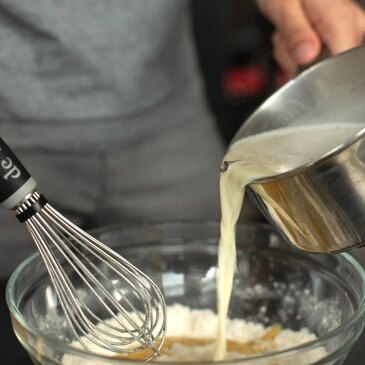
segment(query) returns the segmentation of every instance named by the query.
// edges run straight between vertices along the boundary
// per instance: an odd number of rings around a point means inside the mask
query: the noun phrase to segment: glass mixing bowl
[[[242,318],[267,325],[279,323],[284,327],[295,330],[306,327],[317,335],[318,339],[284,351],[226,362],[224,364],[260,365],[317,364],[342,364],[354,343],[358,338],[364,326],[365,294],[365,277],[363,269],[349,254],[319,255],[304,253],[290,247],[283,240],[272,228],[266,225],[242,224],[237,229],[238,262],[229,314],[233,318]],[[94,232],[96,236],[113,247],[150,276],[162,288],[168,304],[179,303],[195,308],[209,308],[215,310],[215,281],[219,224],[195,222],[157,222],[125,226],[119,225],[107,227]],[[133,361],[93,355],[70,346],[73,339],[41,259],[38,255],[33,255],[19,266],[8,281],[7,300],[15,333],[35,364],[63,364],[66,356],[75,365],[120,365],[137,364]]]

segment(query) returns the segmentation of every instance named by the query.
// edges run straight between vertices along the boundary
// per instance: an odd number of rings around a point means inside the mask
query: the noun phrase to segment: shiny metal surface
[[[264,214],[289,242],[303,250],[314,252],[333,252],[345,250],[365,244],[365,128],[365,63],[365,45],[330,58],[310,68],[272,95],[243,125],[234,138],[233,142],[244,137],[288,126],[333,123],[359,123],[359,131],[353,138],[324,156],[319,160],[295,170],[269,179],[257,181],[249,186],[248,193],[258,205]]]
[[[158,353],[165,337],[166,325],[165,301],[161,291],[155,283],[147,276],[123,257],[72,223],[47,203],[41,210],[25,221],[27,227],[35,243],[44,262],[57,295],[58,300],[66,318],[72,335],[86,350],[97,352],[99,347],[117,353],[131,353],[140,351],[147,348],[152,350],[146,353],[146,361]],[[41,196],[35,192],[15,210],[19,214],[35,203]]]

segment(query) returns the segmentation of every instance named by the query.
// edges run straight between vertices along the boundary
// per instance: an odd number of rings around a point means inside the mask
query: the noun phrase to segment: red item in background
[[[248,66],[244,67],[234,67],[230,69],[224,74],[223,79],[223,86],[225,95],[229,98],[237,98],[254,97],[259,96],[265,93],[267,89],[268,85],[268,80],[267,75],[263,68],[256,66]]]
[[[285,71],[280,68],[278,68],[274,74],[275,86],[278,88],[282,86],[287,83],[290,79]]]

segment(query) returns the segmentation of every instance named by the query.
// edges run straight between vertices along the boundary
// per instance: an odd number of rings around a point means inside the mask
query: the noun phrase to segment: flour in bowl
[[[202,361],[211,361],[213,358],[218,320],[216,313],[209,309],[194,309],[178,304],[167,306],[167,334],[165,342],[161,350],[161,356],[153,361],[179,361],[183,362]],[[283,329],[279,326],[265,327],[258,323],[249,322],[241,319],[226,319],[227,347],[226,360],[230,360],[287,349],[313,340],[317,337],[304,328],[298,331]],[[295,365],[302,365],[311,364],[324,356],[326,351],[322,348],[317,348],[303,355],[295,356]],[[62,365],[90,365],[90,360],[80,359],[76,356],[68,354],[63,357]],[[116,355],[93,344],[84,339],[91,351],[105,356],[125,358],[126,356]],[[136,353],[128,357],[137,360],[146,358],[146,353]],[[291,365],[293,359],[288,360],[275,360],[275,365]],[[106,365],[102,360],[93,360],[92,365]],[[74,342],[73,346],[80,348],[79,342]],[[111,318],[110,324],[116,321]],[[261,364],[255,362],[255,365]]]

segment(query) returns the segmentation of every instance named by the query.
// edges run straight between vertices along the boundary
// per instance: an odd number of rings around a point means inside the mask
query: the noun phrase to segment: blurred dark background
[[[191,0],[191,5],[194,31],[201,70],[205,80],[207,97],[211,108],[215,115],[218,126],[226,142],[229,143],[236,131],[247,117],[275,90],[284,83],[284,76],[272,58],[271,34],[274,27],[259,13],[254,0]],[[365,8],[365,0],[356,0],[359,4]]]
[[[271,57],[271,36],[272,28],[269,22],[257,11],[254,0],[191,0],[193,26],[199,60],[206,87],[207,98],[225,142],[228,143],[247,116],[282,83],[280,71]],[[1,364],[26,365],[31,365],[30,361],[13,334],[5,301],[5,292],[6,282],[0,282],[0,359]],[[355,346],[345,364],[350,365],[363,365],[365,356],[364,334]],[[364,4],[365,0],[360,2]]]
[[[274,88],[276,71],[276,67],[271,57],[271,24],[258,12],[254,1],[230,0],[223,1],[217,0],[201,0],[197,1],[191,0],[193,26],[196,42],[196,46],[202,73],[205,80],[207,97],[211,108],[215,115],[218,126],[226,142],[228,143],[244,120],[263,100],[270,92]]]

